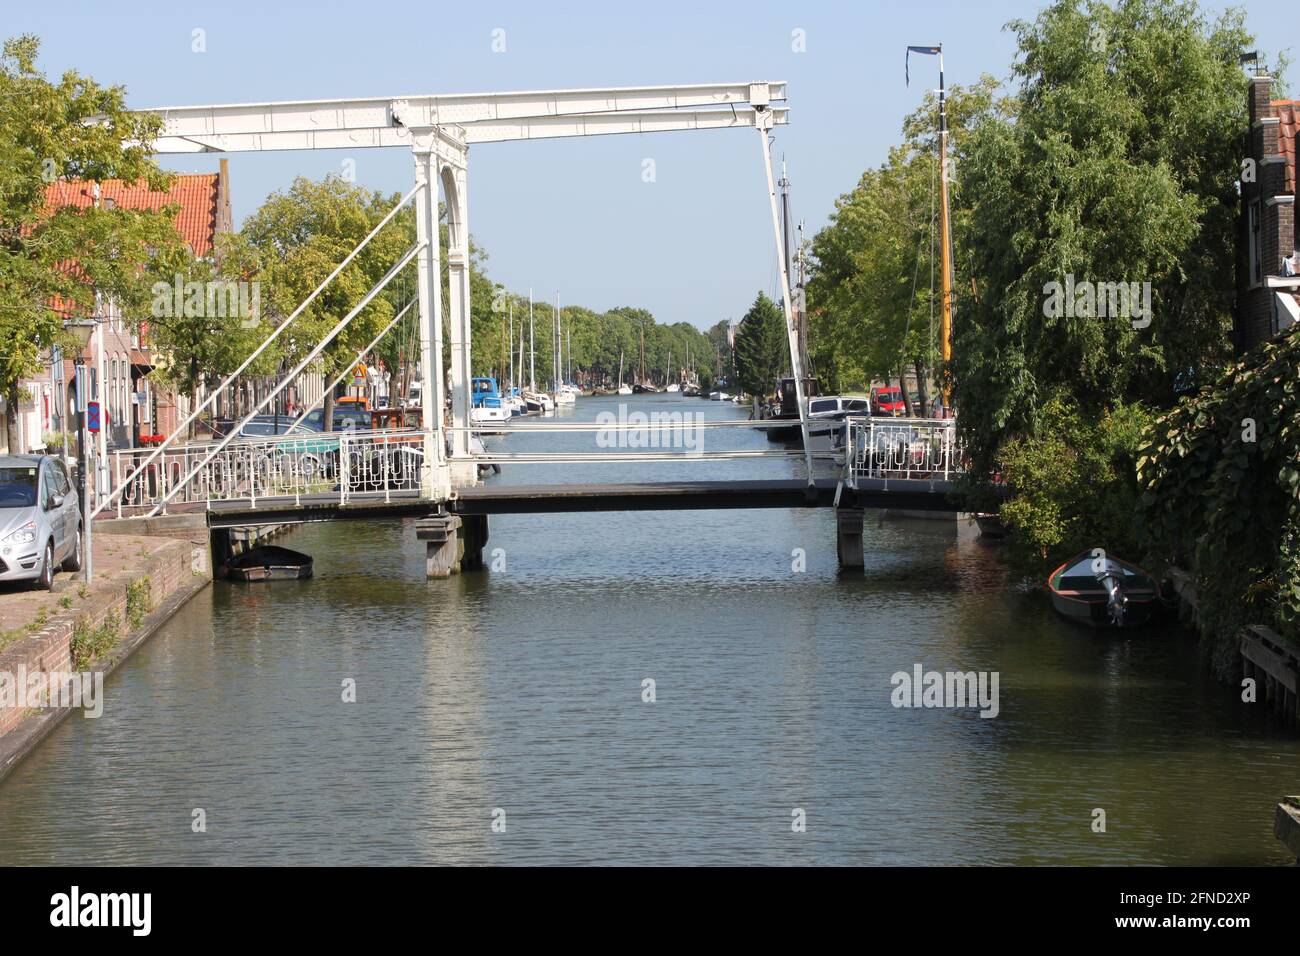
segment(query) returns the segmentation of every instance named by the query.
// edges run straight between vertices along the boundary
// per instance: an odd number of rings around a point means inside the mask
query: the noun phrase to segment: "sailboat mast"
[[[948,131],[946,109],[943,57],[940,45],[939,52],[940,80],[939,95],[940,211],[941,277],[941,353],[943,365],[943,388],[944,404],[947,414],[951,414],[951,369],[952,275],[949,197],[947,152],[948,148]]]
[[[791,276],[790,218],[789,197],[789,183],[786,163],[783,156],[781,171],[781,175],[778,185],[780,190],[781,206],[782,240],[782,250],[786,275]],[[797,332],[800,328],[800,319],[795,302],[790,302]],[[801,332],[797,339],[802,342]],[[806,367],[801,361],[801,367]],[[802,350],[799,357],[802,359]]]
[[[513,299],[508,304],[509,326],[509,376],[507,388],[511,390],[514,386],[515,368],[514,360],[513,331]]]
[[[560,297],[557,289],[555,314],[553,324],[553,368],[554,388],[558,394],[562,370],[560,348],[561,344],[560,333]]]
[[[530,287],[529,294],[529,382],[531,390],[535,390],[535,334],[533,300],[533,293]]]

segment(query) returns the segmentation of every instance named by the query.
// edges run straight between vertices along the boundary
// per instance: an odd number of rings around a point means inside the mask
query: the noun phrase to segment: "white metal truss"
[[[786,100],[785,82],[758,82],[414,96],[165,107],[142,111],[161,115],[164,127],[152,146],[154,153],[171,154],[310,149],[347,149],[399,146],[411,148],[415,167],[415,199],[419,321],[426,416],[423,439],[421,493],[429,498],[446,499],[457,484],[475,481],[476,465],[469,451],[471,325],[469,304],[468,149],[472,144],[549,138],[735,128],[758,129],[765,140],[772,126],[788,122],[788,110],[772,104]],[[448,261],[452,412],[450,430],[441,422],[446,380],[442,368],[442,303],[437,191],[440,184],[445,194],[449,231]],[[95,507],[96,514],[150,467],[180,432],[180,428],[122,480],[121,486]],[[273,332],[272,339],[291,323],[305,303]],[[447,459],[444,433],[451,435],[451,459]],[[207,460],[186,470],[196,475]]]
[[[409,146],[409,131],[420,128],[462,129],[463,144],[557,137],[754,126],[754,110],[771,110],[777,123],[786,122],[787,110],[771,106],[786,99],[785,82],[760,82],[500,93],[434,95],[194,106],[171,106],[146,110],[164,118],[164,129],[152,148],[159,153],[179,153]]]

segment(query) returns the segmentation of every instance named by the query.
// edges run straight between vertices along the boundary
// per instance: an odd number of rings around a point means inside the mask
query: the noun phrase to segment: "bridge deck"
[[[819,479],[811,489],[803,479],[587,484],[546,484],[508,485],[491,483],[460,489],[447,506],[454,513],[472,515],[767,508],[821,508],[834,506],[837,483],[834,479]],[[213,502],[208,511],[208,524],[215,528],[335,520],[360,520],[427,515],[436,507],[413,491],[391,492],[386,502],[382,496],[350,495],[347,503],[340,503],[338,492],[286,497],[259,498],[254,506],[246,501]],[[960,510],[952,496],[954,483],[937,479],[860,479],[857,492],[846,487],[840,492],[841,507],[945,511]],[[168,509],[174,512],[204,509],[200,503]]]
[[[592,484],[512,485],[487,484],[461,490],[449,508],[459,514],[552,513],[572,512],[832,507],[838,483],[831,479],[819,479],[811,489],[803,479]],[[887,508],[948,511],[959,510],[950,500],[952,483],[917,479],[895,479],[862,483],[856,493],[846,487],[841,493],[840,504],[847,507]]]

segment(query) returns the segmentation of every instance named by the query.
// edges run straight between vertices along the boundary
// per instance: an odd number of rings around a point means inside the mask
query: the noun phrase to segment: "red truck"
[[[898,386],[877,386],[871,388],[870,395],[871,412],[873,416],[896,417],[903,417],[906,413],[906,408],[901,391]]]

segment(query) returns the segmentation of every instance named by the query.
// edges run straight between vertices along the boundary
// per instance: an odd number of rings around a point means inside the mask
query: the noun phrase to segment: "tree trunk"
[[[929,403],[928,392],[921,362],[919,357],[914,359],[914,367],[916,376],[918,395],[918,400],[920,408],[920,416],[925,417]]]
[[[5,394],[6,406],[6,440],[8,448],[10,454],[20,454],[22,450],[19,444],[19,427],[18,418],[19,396],[19,386],[17,382],[13,382],[6,390]]]
[[[900,363],[900,373],[899,388],[904,403],[906,416],[910,418],[915,417],[913,413],[913,406],[909,392],[906,385],[904,368]]]
[[[198,391],[197,383],[194,383],[188,393],[189,403],[189,414],[193,414],[194,410],[198,408],[199,404]],[[190,421],[187,427],[186,439],[188,443],[193,443],[196,437],[197,419]]]
[[[333,391],[331,390],[325,394],[323,405],[323,430],[329,432],[333,432],[333,412],[335,405],[335,399]]]
[[[190,401],[189,412],[190,416],[199,408],[198,392],[200,381],[197,358],[192,355],[190,359],[189,380],[189,395]],[[197,419],[191,420],[187,428],[187,441],[191,443],[195,440]]]

